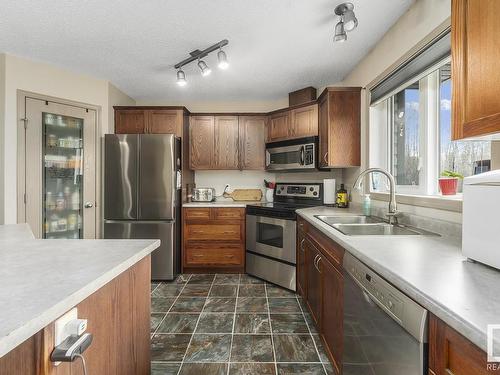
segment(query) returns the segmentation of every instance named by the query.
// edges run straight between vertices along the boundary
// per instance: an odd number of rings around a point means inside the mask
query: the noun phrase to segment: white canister
[[[273,202],[273,199],[274,189],[268,188],[266,188],[265,195],[266,201],[269,202]]]

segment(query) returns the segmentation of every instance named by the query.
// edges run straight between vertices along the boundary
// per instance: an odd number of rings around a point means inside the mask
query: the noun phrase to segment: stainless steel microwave
[[[266,169],[276,171],[292,170],[317,169],[317,157],[318,137],[309,137],[305,138],[284,141],[274,142],[266,144]]]

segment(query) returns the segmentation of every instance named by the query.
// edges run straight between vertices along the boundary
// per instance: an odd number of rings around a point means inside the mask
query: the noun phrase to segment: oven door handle
[[[305,163],[305,148],[306,147],[302,146],[300,148],[300,165],[304,165]]]

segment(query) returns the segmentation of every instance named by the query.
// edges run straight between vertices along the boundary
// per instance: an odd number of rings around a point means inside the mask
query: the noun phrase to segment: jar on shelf
[[[67,229],[67,219],[65,218],[60,218],[58,221],[58,231],[66,231]]]
[[[68,230],[73,230],[77,229],[78,223],[78,218],[76,214],[74,213],[73,213],[69,215],[68,216],[67,224]]]
[[[50,232],[57,232],[58,230],[58,219],[57,215],[53,214],[50,218]]]
[[[50,191],[46,193],[46,208],[50,210],[51,210],[55,209],[56,205],[56,203],[53,195]]]
[[[64,196],[62,192],[60,192],[56,200],[56,209],[60,211],[65,209],[66,203]]]
[[[57,147],[58,145],[58,141],[57,136],[53,134],[49,134],[47,138],[47,146],[50,147]]]

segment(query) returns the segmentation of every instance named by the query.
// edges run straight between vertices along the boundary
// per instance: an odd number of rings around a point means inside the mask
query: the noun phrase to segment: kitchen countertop
[[[227,201],[223,200],[225,201],[203,202],[195,202],[183,203],[182,207],[229,207],[227,208],[234,207],[241,207],[239,208],[245,207],[248,205],[266,203],[265,201],[235,201],[229,200]]]
[[[347,236],[343,234],[317,219],[313,215],[351,215],[360,213],[354,210],[337,209],[324,207],[318,207],[298,210],[297,214],[344,248],[407,295],[485,351],[487,350],[487,324],[500,324],[500,294],[497,289],[500,284],[500,271],[491,268],[481,264],[467,261],[461,252],[461,244],[456,238],[431,236]]]
[[[35,334],[113,279],[148,255],[159,246],[160,240],[38,240],[26,235],[30,227],[16,226],[0,226],[0,358]]]

